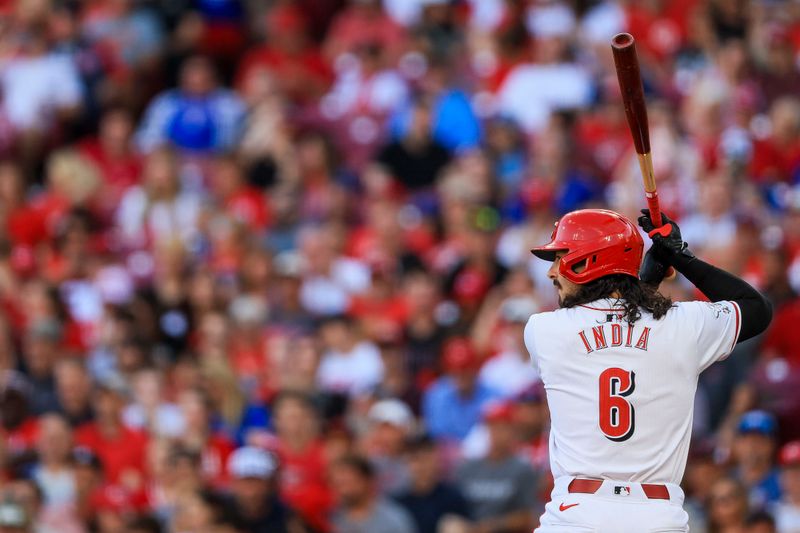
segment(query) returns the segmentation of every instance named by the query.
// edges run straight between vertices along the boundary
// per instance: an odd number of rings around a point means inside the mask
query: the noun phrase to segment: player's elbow
[[[756,297],[750,298],[737,302],[742,312],[742,322],[741,331],[739,337],[740,342],[756,336],[764,332],[768,327],[772,319],[773,313],[772,305],[768,299],[758,292]]]

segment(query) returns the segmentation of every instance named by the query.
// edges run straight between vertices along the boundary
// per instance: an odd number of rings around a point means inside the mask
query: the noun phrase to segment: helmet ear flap
[[[571,265],[570,269],[573,273],[578,274],[585,270],[589,263],[589,258],[587,257]]]
[[[561,260],[562,264],[559,270],[562,275],[569,280],[575,283],[581,284],[586,282],[587,271],[591,271],[598,263],[598,253],[583,254],[572,259],[567,253]]]

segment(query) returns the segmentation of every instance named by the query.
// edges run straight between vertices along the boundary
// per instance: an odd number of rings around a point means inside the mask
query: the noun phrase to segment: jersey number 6
[[[635,426],[635,409],[626,398],[632,394],[635,388],[635,372],[613,367],[602,372],[599,377],[599,426],[606,438],[616,442],[624,441],[630,438],[633,434]]]

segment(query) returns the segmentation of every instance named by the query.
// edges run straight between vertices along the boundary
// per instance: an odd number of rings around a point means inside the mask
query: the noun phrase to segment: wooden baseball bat
[[[643,180],[646,199],[650,212],[651,219],[655,227],[659,228],[663,225],[653,167],[650,142],[648,118],[634,37],[628,33],[619,33],[612,38],[612,51],[626,116],[633,139]],[[666,279],[671,279],[676,275],[671,266],[667,273]]]

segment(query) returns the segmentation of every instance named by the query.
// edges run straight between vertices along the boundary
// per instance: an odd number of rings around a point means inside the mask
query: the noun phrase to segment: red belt
[[[601,480],[574,478],[568,486],[568,493],[580,493],[593,494],[597,492],[604,481]],[[657,484],[640,484],[645,495],[650,499],[659,499],[670,500],[669,491],[665,485]]]

